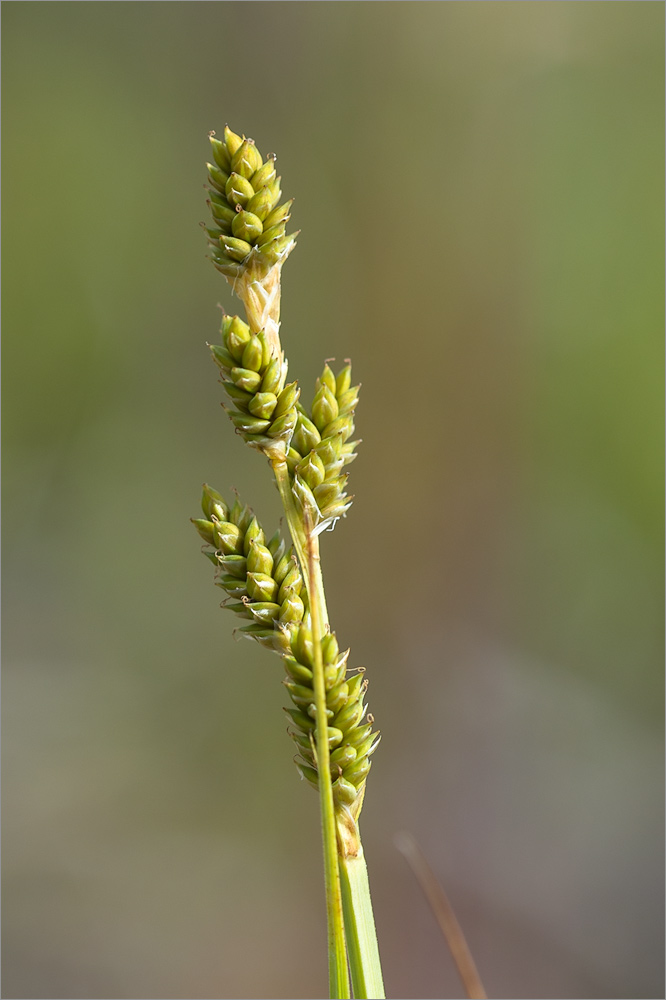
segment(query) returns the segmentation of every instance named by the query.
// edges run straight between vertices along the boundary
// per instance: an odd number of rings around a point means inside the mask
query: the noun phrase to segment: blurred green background
[[[219,302],[234,309],[229,287],[204,258],[206,134],[227,122],[276,153],[300,238],[283,280],[283,342],[307,398],[325,357],[351,357],[363,388],[356,426],[365,443],[350,473],[355,506],[322,545],[329,605],[340,640],[368,670],[370,706],[384,735],[370,779],[362,822],[389,998],[460,997],[460,986],[436,926],[393,840],[400,829],[414,833],[451,895],[491,997],[651,997],[663,995],[662,380],[663,284],[663,5],[658,3],[8,2],[3,4],[4,232],[4,997],[248,998],[325,996],[325,932],[317,802],[290,762],[279,661],[250,643],[235,643],[191,524],[204,479],[228,494],[235,485],[271,527],[280,515],[264,461],[234,437],[205,343],[216,338]]]

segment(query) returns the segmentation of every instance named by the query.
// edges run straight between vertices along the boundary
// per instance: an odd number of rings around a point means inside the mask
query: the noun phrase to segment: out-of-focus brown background
[[[280,514],[264,461],[234,437],[205,344],[218,334],[218,300],[232,310],[231,290],[203,257],[205,134],[227,122],[278,155],[284,192],[297,197],[292,222],[303,232],[284,272],[282,340],[307,396],[325,357],[352,358],[363,388],[357,428],[364,442],[349,482],[357,502],[322,546],[329,603],[338,636],[370,678],[369,704],[384,735],[370,779],[362,823],[388,991],[392,998],[457,997],[461,989],[436,926],[393,840],[397,831],[411,830],[448,888],[491,997],[653,997],[663,995],[662,476],[663,5],[654,3],[76,3],[10,2],[4,14],[4,997],[296,998],[326,995],[325,930],[317,803],[292,766],[279,661],[250,643],[236,643],[191,525],[204,479],[228,493],[234,485],[271,526]]]

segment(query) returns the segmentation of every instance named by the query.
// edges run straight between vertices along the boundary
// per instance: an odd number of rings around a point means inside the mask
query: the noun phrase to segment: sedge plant
[[[281,272],[299,233],[286,233],[292,201],[282,202],[274,155],[263,159],[253,140],[237,135],[226,126],[222,140],[210,135],[212,162],[208,163],[208,205],[213,220],[206,228],[212,263],[225,277],[244,306],[245,317],[223,314],[220,342],[209,346],[229,402],[223,404],[240,437],[268,460],[283,505],[289,541],[278,532],[268,538],[251,509],[236,498],[231,505],[212,487],[204,485],[201,518],[192,520],[204,542],[203,552],[215,567],[215,582],[227,595],[221,605],[245,621],[238,631],[280,656],[286,674],[285,685],[293,706],[286,710],[299,773],[319,794],[324,861],[330,998],[384,998],[384,991],[367,872],[358,825],[372,754],[380,738],[364,703],[368,682],[362,670],[349,668],[349,649],[342,651],[329,621],[319,551],[320,533],[332,529],[351,506],[345,467],[355,459],[354,416],[360,387],[353,386],[349,362],[336,372],[326,363],[316,385],[310,409],[301,402],[298,382],[287,382],[288,366],[280,339]]]

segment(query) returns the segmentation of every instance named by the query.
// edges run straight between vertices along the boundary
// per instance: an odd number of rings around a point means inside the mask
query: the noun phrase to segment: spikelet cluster
[[[202,499],[203,517],[192,521],[205,543],[203,551],[216,567],[216,583],[229,595],[223,606],[250,622],[239,631],[281,655],[287,674],[285,685],[295,708],[286,710],[293,726],[289,733],[299,749],[295,762],[303,777],[317,788],[318,774],[315,742],[316,710],[313,686],[314,648],[304,583],[296,558],[278,533],[268,540],[252,511],[237,501],[230,508],[218,492],[205,484]],[[351,807],[361,793],[372,762],[368,759],[379,741],[379,734],[372,731],[372,717],[366,717],[364,698],[367,683],[362,672],[347,677],[349,649],[341,654],[335,635],[328,632],[321,641],[326,697],[332,785],[336,801]]]
[[[286,234],[286,224],[290,216],[291,201],[280,204],[281,195],[280,180],[276,173],[274,155],[263,160],[253,140],[238,135],[226,126],[222,141],[210,135],[213,163],[208,163],[209,196],[208,203],[213,219],[213,227],[206,227],[211,249],[211,258],[216,268],[229,278],[239,277],[251,255],[256,262],[270,267],[285,258],[294,244],[297,233]]]
[[[301,510],[308,518],[316,533],[326,529],[349,509],[353,498],[344,493],[348,477],[342,470],[357,457],[355,450],[359,442],[349,440],[354,431],[354,411],[357,404],[360,386],[351,386],[351,364],[347,363],[336,376],[327,363],[317,383],[310,415],[299,405],[297,422],[286,460],[290,470],[294,495]]]
[[[221,326],[222,346],[210,345],[211,353],[222,374],[222,382],[235,408],[229,411],[230,418],[239,432],[249,444],[270,453],[278,441],[283,443],[283,453],[290,441],[298,419],[297,403],[300,393],[296,382],[285,385],[287,366],[285,361],[274,353],[264,331],[253,335],[249,326],[238,317],[224,315]]]

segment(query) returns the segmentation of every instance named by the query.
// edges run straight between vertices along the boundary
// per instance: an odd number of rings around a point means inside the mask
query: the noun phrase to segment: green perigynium
[[[223,314],[220,342],[209,346],[229,402],[224,406],[239,436],[269,459],[283,505],[293,548],[277,533],[268,539],[250,508],[236,500],[230,507],[212,487],[204,486],[201,517],[192,520],[204,543],[203,552],[215,567],[215,583],[228,595],[222,605],[245,621],[237,631],[280,655],[286,674],[284,682],[293,706],[286,710],[290,720],[289,732],[298,749],[295,761],[302,777],[319,790],[324,848],[331,997],[349,998],[349,970],[356,998],[383,997],[383,985],[358,822],[373,751],[380,740],[364,702],[367,685],[363,672],[348,668],[349,650],[341,652],[329,623],[319,553],[319,535],[347,513],[352,499],[346,492],[346,466],[355,458],[354,415],[360,386],[352,386],[349,361],[336,374],[327,362],[318,380],[309,410],[301,403],[298,383],[286,381],[288,365],[280,339],[281,271],[298,234],[286,232],[292,201],[282,203],[274,156],[263,159],[254,142],[225,128],[222,141],[210,134],[212,162],[207,163],[212,226],[206,226],[212,261],[245,307],[245,317]]]

